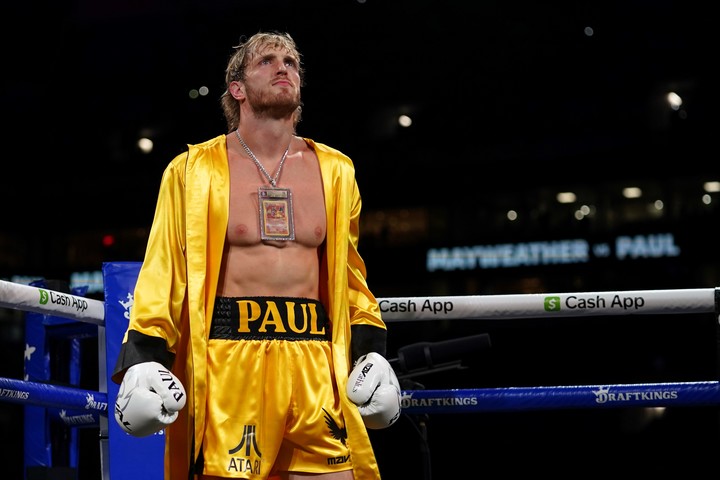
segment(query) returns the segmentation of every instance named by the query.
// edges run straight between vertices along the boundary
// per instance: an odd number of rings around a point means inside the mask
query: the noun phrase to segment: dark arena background
[[[379,298],[548,295],[578,292],[583,300],[575,317],[494,318],[490,315],[463,319],[397,320],[401,311],[388,311],[388,357],[396,361],[408,347],[427,342],[432,362],[416,349],[412,373],[398,369],[406,390],[497,389],[531,387],[603,386],[718,381],[718,311],[688,312],[680,306],[662,313],[640,314],[631,302],[623,315],[585,315],[594,308],[591,292],[640,292],[720,287],[720,259],[713,231],[719,220],[720,176],[714,157],[719,80],[710,55],[717,43],[710,7],[694,2],[658,1],[590,2],[350,0],[318,1],[85,1],[13,3],[4,6],[2,101],[6,167],[0,179],[0,280],[23,286],[40,280],[60,289],[87,287],[86,297],[103,302],[103,263],[142,261],[162,169],[183,148],[226,131],[220,104],[226,60],[241,37],[263,30],[287,30],[298,42],[307,72],[299,134],[338,148],[353,159],[363,200],[359,249],[367,264],[369,286]],[[555,478],[624,474],[646,478],[697,477],[714,467],[720,444],[719,399],[691,405],[552,408],[550,400],[477,412],[404,414],[392,428],[370,432],[384,480],[488,478],[545,474]],[[43,410],[10,401],[0,403],[0,418],[7,441],[2,451],[3,479],[103,480],[98,429],[47,425],[48,431],[28,430],[25,419]],[[76,328],[73,347],[53,339],[45,366],[57,382],[97,391],[100,374],[97,330],[92,324]],[[0,307],[0,377],[23,380],[30,350],[25,311]],[[52,464],[28,469],[27,438],[52,437]],[[83,373],[70,379],[62,368],[75,361]],[[462,340],[485,334],[487,345]],[[75,452],[63,448],[72,440],[80,446]]]

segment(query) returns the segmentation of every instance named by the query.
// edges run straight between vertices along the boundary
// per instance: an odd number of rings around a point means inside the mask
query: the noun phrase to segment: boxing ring
[[[129,317],[140,262],[116,262],[103,264],[104,301],[85,298],[82,291],[58,292],[41,285],[22,285],[0,280],[0,307],[25,311],[27,325],[24,380],[0,378],[0,401],[22,404],[26,409],[25,432],[53,425],[73,431],[78,428],[98,428],[103,480],[162,479],[163,432],[144,438],[130,437],[116,425],[108,409],[112,407],[119,386],[108,381]],[[720,300],[719,288],[622,291],[393,298],[378,298],[383,316],[388,324],[461,320],[502,321],[512,319],[582,318],[604,316],[685,315],[712,314],[717,325]],[[677,382],[452,389],[404,389],[402,393],[403,414],[411,416],[434,414],[467,414],[487,412],[511,412],[562,409],[598,409],[640,407],[687,407],[720,405],[720,382],[709,379],[704,381]],[[77,387],[79,361],[77,338],[98,338],[98,390]],[[72,346],[68,355],[72,371],[62,385],[54,383],[48,368],[52,337],[69,337]],[[44,436],[33,443],[25,442],[25,448],[37,450],[25,454],[25,466],[51,467],[49,439]],[[432,365],[433,345],[425,342],[419,354]],[[77,453],[70,453],[70,465],[78,464]]]

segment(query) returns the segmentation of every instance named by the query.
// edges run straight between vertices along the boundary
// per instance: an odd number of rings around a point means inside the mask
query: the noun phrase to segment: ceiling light
[[[557,194],[556,198],[559,203],[567,204],[568,203],[572,203],[576,201],[576,195],[572,192],[561,192]]]
[[[704,190],[709,193],[713,193],[720,192],[720,181],[710,181],[704,183]]]
[[[640,188],[636,187],[627,187],[623,189],[622,193],[624,197],[629,199],[632,198],[638,198],[642,196],[642,191]]]

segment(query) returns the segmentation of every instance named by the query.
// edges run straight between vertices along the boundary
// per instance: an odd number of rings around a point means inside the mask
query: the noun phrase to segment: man
[[[400,386],[385,356],[386,329],[375,298],[367,286],[365,265],[357,250],[361,202],[352,161],[338,150],[294,134],[300,115],[303,72],[300,55],[290,34],[261,31],[237,47],[226,68],[226,90],[221,99],[229,133],[193,146],[172,160],[164,173],[145,257],[138,277],[131,316],[112,379],[120,385],[114,417],[127,433],[142,437],[166,428],[165,478],[169,480],[235,478],[316,478],[325,480],[374,479],[381,477],[366,428],[386,428],[400,416]]]

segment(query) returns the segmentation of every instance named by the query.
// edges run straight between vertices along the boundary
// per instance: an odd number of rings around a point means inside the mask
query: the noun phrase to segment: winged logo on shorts
[[[347,433],[346,428],[342,427],[342,429],[337,423],[323,407],[323,411],[325,412],[325,421],[329,428],[331,434],[335,439],[340,440],[343,445],[346,445]]]

